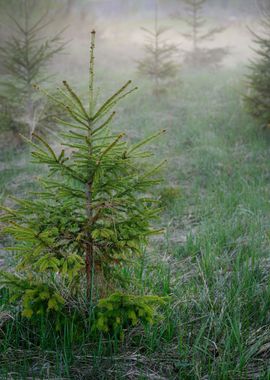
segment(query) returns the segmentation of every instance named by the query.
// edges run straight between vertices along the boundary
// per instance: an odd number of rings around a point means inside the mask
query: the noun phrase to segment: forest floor
[[[119,123],[114,126],[121,130],[125,129],[132,139],[163,128],[167,129],[167,135],[153,146],[158,160],[166,158],[168,163],[164,173],[164,212],[160,223],[167,229],[163,238],[153,239],[135,276],[144,292],[170,296],[171,300],[163,312],[163,317],[157,325],[143,329],[139,327],[127,332],[123,342],[101,338],[98,342],[80,341],[73,340],[71,331],[65,331],[62,339],[41,328],[30,331],[29,322],[14,317],[5,312],[5,299],[0,300],[0,379],[6,379],[180,379],[228,380],[237,379],[270,379],[270,260],[269,256],[270,234],[270,173],[269,169],[270,141],[268,131],[263,131],[247,114],[242,101],[243,84],[239,70],[225,69],[215,73],[183,73],[182,82],[171,86],[166,96],[155,99],[148,84],[143,84],[140,91],[122,105],[119,111]],[[25,164],[28,160],[28,155],[7,150],[1,153],[0,196],[4,201],[10,193],[20,195],[27,192],[34,168]],[[6,325],[6,335],[1,334],[1,326]],[[35,333],[35,339],[29,339]]]

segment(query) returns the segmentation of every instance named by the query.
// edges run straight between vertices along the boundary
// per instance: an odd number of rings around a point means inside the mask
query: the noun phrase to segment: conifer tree
[[[158,21],[158,4],[156,0],[155,7],[155,21],[153,30],[143,28],[147,36],[147,40],[145,46],[145,56],[142,60],[138,62],[138,72],[144,76],[149,77],[153,81],[154,85],[154,94],[159,95],[162,90],[162,84],[166,83],[166,80],[174,78],[177,75],[178,67],[174,59],[174,55],[177,53],[177,48],[175,44],[169,43],[164,38],[167,28],[159,26]]]
[[[90,53],[89,92],[87,102],[83,101],[65,80],[57,96],[52,99],[58,106],[63,108],[69,116],[69,121],[59,119],[58,122],[63,125],[61,149],[57,151],[52,148],[46,140],[36,134],[31,142],[33,162],[39,165],[48,167],[50,173],[39,180],[41,189],[28,200],[15,199],[17,206],[14,210],[3,206],[4,213],[0,219],[4,225],[3,232],[12,236],[15,242],[11,250],[16,250],[18,264],[15,274],[1,273],[2,281],[23,303],[23,315],[30,317],[35,313],[42,313],[52,310],[57,311],[65,306],[66,300],[60,290],[62,284],[75,295],[81,294],[83,288],[87,294],[87,299],[91,299],[99,293],[106,294],[106,289],[117,283],[122,267],[129,261],[139,257],[150,235],[159,232],[151,227],[151,221],[157,217],[158,210],[150,190],[158,181],[156,174],[163,162],[155,166],[149,165],[149,158],[152,154],[143,147],[165,131],[161,131],[141,141],[132,144],[128,143],[124,133],[116,134],[111,129],[111,123],[115,116],[113,109],[117,103],[135,90],[129,81],[102,104],[98,106],[95,88],[95,34],[93,30]],[[146,163],[140,164],[144,158]]]
[[[50,38],[45,38],[43,35],[50,21],[47,11],[40,15],[38,2],[31,0],[21,0],[16,5],[21,9],[20,16],[9,15],[12,29],[11,36],[0,48],[1,67],[5,74],[2,83],[4,87],[4,95],[10,106],[10,115],[13,120],[13,125],[24,125],[28,130],[27,134],[30,138],[42,118],[42,112],[38,112],[43,109],[44,105],[34,91],[33,86],[36,82],[40,84],[46,82],[48,77],[45,71],[50,61],[57,53],[63,49],[64,45],[61,39],[61,32]],[[27,131],[20,131],[24,133]]]
[[[214,37],[224,31],[225,27],[217,27],[206,30],[205,26],[207,21],[203,17],[203,8],[207,1],[208,0],[182,0],[186,7],[186,16],[184,19],[189,29],[186,33],[181,33],[184,38],[191,42],[192,46],[190,51],[185,52],[185,64],[192,67],[212,66],[216,67],[219,66],[224,58],[229,53],[228,48],[207,48],[203,44],[214,39]]]
[[[258,56],[252,60],[249,67],[250,71],[247,77],[248,93],[245,97],[245,100],[248,110],[252,116],[260,121],[263,127],[269,127],[270,123],[270,5],[265,2],[260,5],[261,15],[261,20],[260,24],[262,28],[261,35],[252,31],[256,47],[255,51]]]

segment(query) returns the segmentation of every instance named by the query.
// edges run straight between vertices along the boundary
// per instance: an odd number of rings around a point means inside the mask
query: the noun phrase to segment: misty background
[[[144,55],[145,34],[141,27],[152,28],[154,24],[155,0],[149,0],[101,0],[95,1],[87,0],[37,1],[42,9],[47,9],[52,22],[48,25],[47,34],[66,28],[63,34],[63,40],[69,41],[62,54],[55,57],[49,69],[61,79],[66,75],[74,75],[79,76],[78,80],[83,80],[82,75],[86,76],[88,57],[89,36],[92,29],[97,30],[97,55],[99,59],[98,65],[100,70],[110,71],[120,75],[131,76],[133,80],[138,78],[136,71],[137,61]],[[224,66],[233,67],[246,62],[252,55],[252,37],[249,28],[255,31],[259,30],[258,18],[259,14],[259,8],[256,0],[210,0],[204,5],[203,14],[206,19],[208,26],[223,26],[225,30],[207,44],[212,47],[229,47],[230,53],[224,60]],[[177,59],[180,67],[183,56],[183,51],[190,49],[190,43],[180,34],[188,30],[185,23],[186,11],[186,5],[179,0],[158,0],[159,8],[158,12],[159,24],[168,28],[166,35],[167,40],[177,44],[179,49]],[[1,0],[0,44],[12,33],[8,13],[19,15],[20,10],[15,1]],[[174,19],[176,14],[184,20]]]

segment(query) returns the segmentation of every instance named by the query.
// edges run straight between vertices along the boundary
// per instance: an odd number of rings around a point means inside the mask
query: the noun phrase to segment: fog
[[[24,3],[29,5],[29,23],[34,25],[41,15],[45,15],[45,26],[37,36],[37,41],[46,41],[59,33],[64,48],[49,60],[42,75],[49,77],[42,83],[53,91],[63,80],[67,79],[78,88],[85,89],[88,74],[90,34],[92,30],[96,30],[96,80],[105,93],[120,85],[123,81],[131,79],[140,87],[151,85],[151,74],[142,75],[139,69],[139,62],[144,60],[149,49],[146,29],[151,32],[158,28],[162,29],[160,45],[172,46],[174,50],[170,57],[177,72],[175,82],[185,82],[185,77],[193,69],[188,57],[194,49],[194,41],[192,41],[191,9],[185,1],[177,0],[141,0],[137,1],[117,0],[106,1],[68,0],[47,1],[39,0],[1,0],[0,5],[1,12],[0,37],[0,45],[4,46],[15,37],[20,37],[20,32],[16,31],[16,22],[24,23]],[[254,0],[222,1],[207,0],[198,11],[198,49],[209,55],[207,63],[199,64],[195,72],[209,70],[217,75],[227,70],[247,71],[250,60],[254,57],[254,32],[260,31],[260,2]],[[0,62],[0,71],[3,81],[9,78],[8,67],[4,67]],[[6,89],[0,85],[0,90],[4,98]],[[170,85],[166,80],[161,79],[163,86]],[[244,77],[241,73],[239,80]]]
[[[68,48],[69,58],[64,60],[66,64],[65,70],[74,66],[82,66],[86,60],[90,29],[96,29],[98,36],[98,49],[102,57],[100,64],[106,66],[108,62],[117,70],[117,66],[120,71],[127,72],[136,72],[136,61],[142,57],[144,52],[145,35],[141,27],[153,29],[154,23],[155,1],[122,1],[94,1],[79,5],[77,1],[69,7],[70,13],[63,17],[68,28],[65,34],[70,43]],[[206,27],[225,27],[225,31],[206,44],[211,47],[229,47],[231,53],[224,59],[224,65],[234,67],[247,61],[252,55],[252,37],[249,28],[256,31],[259,27],[257,22],[258,8],[255,1],[230,2],[223,1],[223,7],[220,1],[209,1],[203,12],[208,24]],[[159,5],[159,25],[168,27],[167,40],[177,44],[179,48],[178,60],[181,65],[182,51],[190,49],[190,43],[180,34],[188,29],[184,21],[186,16],[185,7],[180,1],[160,0]],[[175,20],[174,14],[180,15],[183,20]]]
[[[154,24],[155,1],[148,0],[130,1],[113,0],[109,1],[60,1],[50,2],[44,7],[44,2],[39,2],[42,8],[48,8],[52,21],[47,30],[49,36],[51,31],[66,28],[62,37],[69,42],[64,52],[65,56],[56,58],[54,62],[62,72],[81,72],[81,67],[87,67],[87,60],[89,36],[92,29],[97,30],[99,54],[101,58],[99,64],[106,67],[108,65],[131,73],[136,71],[136,61],[142,57],[145,35],[141,28],[153,28]],[[230,47],[230,53],[223,63],[227,66],[235,66],[246,61],[252,54],[252,37],[248,27],[254,30],[258,29],[257,19],[258,15],[258,7],[255,0],[251,1],[209,1],[204,8],[203,13],[209,27],[225,27],[224,32],[217,36],[212,41],[208,42],[208,46],[215,47]],[[188,30],[184,20],[186,16],[185,7],[180,1],[166,0],[160,0],[158,14],[160,25],[168,28],[166,39],[179,45],[179,63],[181,63],[181,51],[190,49],[190,43],[180,34]],[[5,16],[5,7],[2,6],[1,41],[10,33],[8,20]],[[6,6],[8,13],[12,3],[6,0]],[[183,19],[174,19],[176,14]]]

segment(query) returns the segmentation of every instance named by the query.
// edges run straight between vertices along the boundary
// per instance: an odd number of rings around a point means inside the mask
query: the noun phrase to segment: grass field
[[[156,157],[169,160],[164,173],[164,210],[160,223],[166,230],[165,236],[153,239],[141,263],[135,268],[133,286],[143,292],[170,296],[170,302],[166,307],[158,324],[145,329],[138,327],[128,331],[124,340],[99,338],[90,341],[87,329],[77,330],[72,320],[65,320],[62,335],[56,334],[49,321],[37,320],[31,323],[20,317],[6,305],[4,291],[0,300],[0,379],[202,379],[207,380],[270,379],[270,281],[269,268],[270,211],[269,136],[247,114],[242,102],[243,74],[241,70],[225,69],[216,73],[201,72],[197,73],[182,72],[182,82],[171,86],[163,100],[153,98],[149,84],[143,83],[139,92],[121,106],[116,129],[125,129],[132,139],[163,128],[167,129],[167,135],[155,145]],[[1,153],[0,195],[4,200],[8,194],[24,193],[30,185],[33,168],[28,166],[28,154],[17,153],[16,158],[11,150]]]

